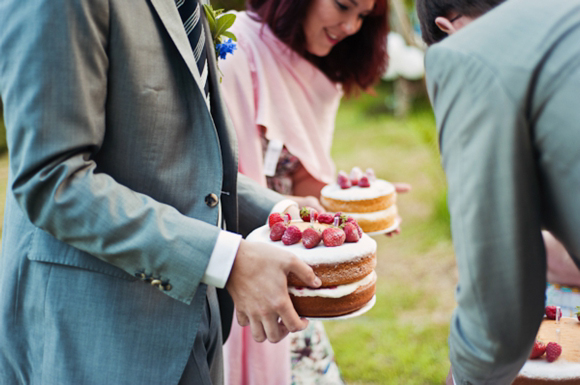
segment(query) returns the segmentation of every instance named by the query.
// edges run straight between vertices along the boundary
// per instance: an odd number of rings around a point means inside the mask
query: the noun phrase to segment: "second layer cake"
[[[333,212],[341,212],[346,215],[354,218],[358,223],[364,232],[375,232],[384,230],[390,228],[396,224],[397,217],[396,194],[394,185],[384,180],[378,179],[370,182],[370,187],[364,187],[354,186],[347,188],[342,188],[336,183],[325,186],[322,190],[320,201],[326,210]]]

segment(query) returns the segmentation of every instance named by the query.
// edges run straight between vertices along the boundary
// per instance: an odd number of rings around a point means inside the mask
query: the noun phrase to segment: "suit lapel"
[[[237,162],[237,138],[224,101],[221,95],[221,90],[219,76],[219,71],[217,64],[214,44],[207,19],[203,17],[203,26],[205,30],[206,40],[206,44],[208,48],[207,58],[209,71],[208,76],[208,80],[210,83],[210,90],[211,111],[216,128],[222,144],[222,151],[224,154],[224,159],[230,159],[233,163],[231,168],[237,172],[238,165]]]
[[[208,22],[204,16],[203,23],[207,39],[208,51],[207,57],[209,70],[208,79],[210,83],[210,92],[211,112],[216,130],[220,139],[220,143],[224,165],[224,176],[222,190],[228,192],[222,196],[222,200],[224,209],[224,216],[229,229],[236,232],[238,227],[237,206],[237,183],[238,161],[238,151],[236,134],[224,100],[221,95],[221,91],[219,77],[219,72],[216,61],[215,49]]]
[[[187,66],[194,78],[201,94],[204,95],[204,86],[201,81],[200,75],[189,40],[187,36],[174,0],[150,0],[154,8],[171,38],[184,60]]]

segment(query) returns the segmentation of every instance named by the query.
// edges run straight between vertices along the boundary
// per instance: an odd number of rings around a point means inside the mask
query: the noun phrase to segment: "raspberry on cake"
[[[373,171],[369,168],[362,176],[354,168],[349,179],[344,171],[339,172],[337,183],[325,186],[321,191],[320,201],[327,211],[340,212],[355,219],[364,232],[378,232],[390,228],[396,224],[397,218],[396,193],[394,185],[384,180],[376,179]],[[360,175],[355,184],[351,181],[356,175]]]
[[[291,273],[288,277],[288,290],[294,306],[299,315],[305,317],[336,317],[352,313],[364,307],[372,301],[375,295],[376,277],[374,270],[376,263],[376,241],[363,233],[358,241],[345,242],[346,235],[342,229],[327,223],[313,222],[304,222],[300,220],[291,221],[289,228],[296,227],[302,233],[302,240],[292,244],[286,245],[279,241],[273,241],[270,237],[271,230],[267,224],[255,230],[247,237],[247,241],[268,243],[275,246],[284,248],[294,254],[313,268],[314,272],[322,281],[320,288],[313,290]],[[327,239],[328,246],[322,241],[325,230],[332,230],[326,234],[332,236]],[[343,225],[357,223],[351,220]],[[320,234],[319,238],[312,232]]]

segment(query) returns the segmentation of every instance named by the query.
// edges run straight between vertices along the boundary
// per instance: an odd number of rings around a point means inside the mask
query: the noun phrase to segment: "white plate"
[[[360,309],[354,312],[340,316],[332,317],[304,317],[304,318],[315,321],[329,321],[349,319],[355,317],[359,316],[365,313],[371,309],[375,305],[376,301],[376,295],[374,295],[370,301]]]
[[[377,231],[371,232],[366,232],[364,233],[370,236],[374,236],[388,233],[393,231],[397,229],[399,226],[401,222],[401,221],[398,217],[395,221],[395,223],[391,226],[385,229]]]

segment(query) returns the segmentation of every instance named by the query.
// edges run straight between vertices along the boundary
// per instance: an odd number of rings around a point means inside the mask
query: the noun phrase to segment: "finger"
[[[397,193],[406,193],[410,191],[411,189],[411,185],[407,183],[402,183],[398,182],[393,184]]]
[[[279,332],[285,336],[289,334],[290,332],[286,326],[281,319],[280,317],[278,321],[278,326],[280,330],[281,331]]]
[[[315,209],[319,213],[323,213],[326,211],[322,205],[320,204],[319,200],[312,196],[310,196],[308,200],[309,206]]]
[[[313,208],[319,213],[325,213],[326,211],[324,207],[319,204],[315,204],[317,205],[312,205],[312,209]]]
[[[300,213],[298,204],[294,205],[292,205],[287,208],[284,212],[290,214],[290,216],[294,219],[300,218]]]
[[[300,280],[308,285],[313,288],[317,288],[321,285],[321,281],[314,273],[310,266],[293,255],[290,261],[289,267],[287,273],[293,272]]]
[[[263,325],[268,341],[272,343],[277,343],[287,335],[287,333],[284,333],[285,326],[278,323],[278,314],[273,317],[269,317],[268,319],[263,319]],[[282,330],[281,325],[283,328]]]
[[[401,230],[401,229],[402,228],[398,227],[387,234],[391,235],[400,234]]]
[[[266,338],[266,334],[262,324],[260,320],[256,318],[252,318],[250,321],[250,326],[253,339],[258,342],[264,342]]]
[[[280,339],[277,341],[275,342],[278,342],[285,338],[290,332],[289,331],[284,324],[280,322],[280,323],[276,324],[279,330],[278,334],[279,332]]]
[[[249,318],[242,312],[236,309],[236,317],[238,321],[238,324],[243,327],[246,326],[250,324]]]
[[[293,333],[299,331],[304,330],[307,326],[309,321],[307,319],[299,317],[294,308],[289,300],[287,305],[280,311],[280,315],[281,321],[289,331]]]

